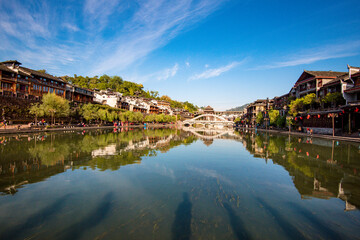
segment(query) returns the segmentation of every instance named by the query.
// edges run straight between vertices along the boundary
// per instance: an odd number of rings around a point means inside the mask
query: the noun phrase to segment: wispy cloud
[[[243,61],[241,62],[233,62],[225,66],[219,67],[220,68],[209,69],[199,74],[196,74],[190,77],[188,80],[193,80],[206,79],[215,77],[219,76],[224,73],[228,71],[229,71],[242,63],[243,63]]]
[[[174,2],[169,0],[142,0],[132,1],[110,0],[87,0],[83,2],[65,1],[60,4],[50,1],[27,0],[26,5],[20,0],[14,0],[10,1],[0,0],[0,7],[3,11],[0,15],[0,55],[9,59],[17,58],[29,67],[37,64],[51,67],[59,70],[53,74],[62,74],[72,70],[80,74],[118,74],[130,66],[143,60],[153,51],[165,45],[172,39],[204,19],[219,8],[222,1],[212,0],[187,0]],[[159,78],[164,79],[171,77],[177,70],[173,69]]]
[[[338,44],[326,45],[322,47],[315,48],[304,50],[290,56],[287,56],[284,60],[280,61],[275,61],[271,64],[259,66],[253,69],[255,70],[264,69],[270,69],[295,66],[306,64],[310,64],[315,62],[323,60],[341,58],[345,57],[354,56],[360,54],[360,41],[354,41]]]
[[[173,2],[169,1],[149,0],[151,1],[140,1],[138,10],[134,14],[131,20],[127,23],[119,36],[114,40],[112,44],[108,44],[108,47],[103,49],[105,53],[101,63],[96,64],[93,72],[98,73],[110,71],[114,69],[124,69],[138,60],[146,56],[151,52],[163,46],[183,31],[187,27],[192,25],[200,21],[220,7],[220,1],[212,0],[198,0],[200,1],[186,0]]]
[[[76,26],[76,25],[69,23],[63,23],[63,26],[64,28],[74,32],[76,32],[80,30],[79,27]]]
[[[186,67],[190,67],[190,64],[187,60],[185,63]]]
[[[176,75],[179,69],[179,66],[177,62],[173,67],[163,69],[147,75],[143,76],[130,77],[129,79],[133,81],[144,83],[145,82],[153,80],[160,81],[168,80]]]

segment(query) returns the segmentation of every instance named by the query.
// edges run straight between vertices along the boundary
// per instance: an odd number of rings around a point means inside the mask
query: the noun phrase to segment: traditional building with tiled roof
[[[325,84],[333,80],[342,75],[347,74],[347,72],[343,72],[323,71],[312,71],[304,70],[291,91],[291,95],[296,96],[294,97],[299,98],[311,93],[315,93],[318,97],[320,88]]]

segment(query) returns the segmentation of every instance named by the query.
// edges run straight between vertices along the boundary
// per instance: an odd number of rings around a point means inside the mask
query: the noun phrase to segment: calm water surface
[[[360,233],[360,148],[360,144],[248,132],[230,132],[226,133],[204,132],[193,133],[172,129],[153,130],[69,132],[0,137],[0,239],[360,239]]]

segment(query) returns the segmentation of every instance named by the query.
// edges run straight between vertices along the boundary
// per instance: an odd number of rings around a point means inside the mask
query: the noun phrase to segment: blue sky
[[[153,0],[143,1],[109,0],[19,1],[0,0],[0,60],[17,59],[25,66],[35,69],[46,69],[53,75],[118,75],[127,80],[143,84],[145,89],[158,90],[161,95],[166,95],[181,101],[189,101],[201,106],[210,105],[219,111],[254,101],[259,98],[273,97],[287,93],[304,69],[315,70],[347,71],[346,65],[360,66],[360,4],[356,1],[315,0],[293,1],[272,0],[256,1],[183,0],[179,1]]]

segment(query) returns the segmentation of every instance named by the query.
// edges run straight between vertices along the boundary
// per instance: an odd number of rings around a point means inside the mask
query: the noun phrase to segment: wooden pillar
[[[330,115],[332,115],[332,120],[333,134],[333,138],[335,135],[335,124],[334,117],[335,119],[335,114],[334,113]]]
[[[351,114],[349,111],[349,121],[348,119],[349,127],[349,134],[351,134]]]

